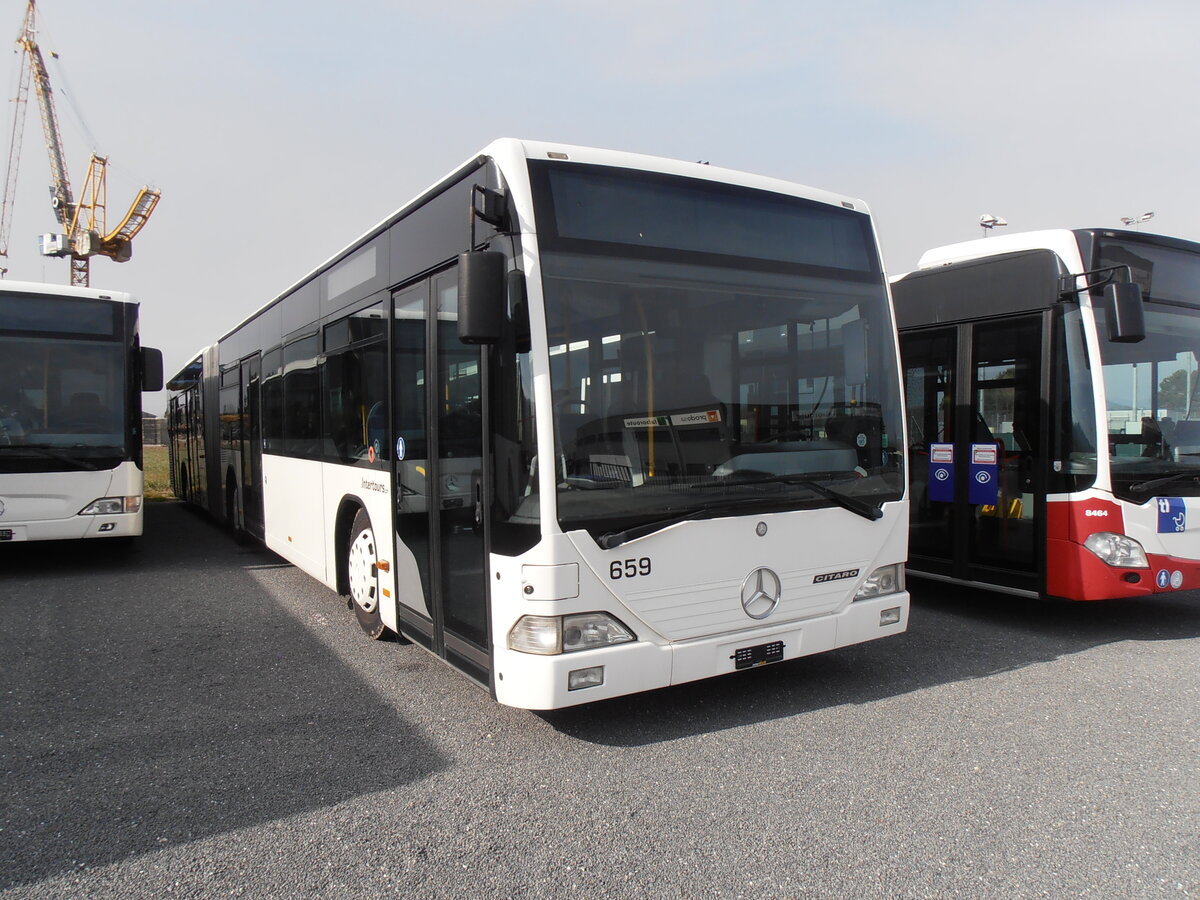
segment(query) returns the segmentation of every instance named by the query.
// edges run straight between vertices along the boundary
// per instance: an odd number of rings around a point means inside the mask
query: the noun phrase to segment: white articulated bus
[[[176,490],[345,595],[367,634],[397,631],[469,674],[507,705],[547,710],[684,682],[901,633],[910,605],[902,577],[907,531],[902,403],[894,322],[871,219],[863,202],[776,180],[702,165],[600,150],[503,139],[497,141],[203,351],[170,382]]]
[[[910,567],[914,574],[1028,596],[1074,600],[1133,598],[1200,586],[1200,244],[1132,231],[1077,229],[1004,235],[931,250],[921,258],[920,268],[893,283],[906,380],[913,504]]]
[[[142,534],[143,485],[141,392],[162,390],[162,359],[159,351],[139,346],[139,307],[127,294],[82,288],[0,281],[0,521],[0,543],[61,539],[130,537]]]

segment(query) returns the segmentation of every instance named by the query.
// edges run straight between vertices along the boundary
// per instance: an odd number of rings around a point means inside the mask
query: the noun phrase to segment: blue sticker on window
[[[973,504],[996,505],[998,498],[998,449],[995,443],[979,443],[971,445],[970,478],[968,493],[968,503]]]
[[[930,445],[930,452],[929,475],[927,484],[929,500],[939,502],[954,502],[954,445],[947,443],[935,443]]]
[[[1186,531],[1186,506],[1183,498],[1157,498],[1156,502],[1158,507],[1158,524],[1157,529],[1158,533],[1181,533]]]

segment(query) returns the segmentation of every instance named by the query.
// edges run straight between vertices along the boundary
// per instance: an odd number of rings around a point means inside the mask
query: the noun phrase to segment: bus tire
[[[350,530],[346,553],[348,601],[364,633],[371,639],[380,639],[386,631],[379,611],[380,595],[377,570],[377,547],[369,516],[364,509],[359,509],[355,516]]]

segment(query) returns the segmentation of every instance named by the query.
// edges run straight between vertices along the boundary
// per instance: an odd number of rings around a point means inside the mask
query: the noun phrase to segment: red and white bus
[[[1200,337],[1200,244],[1130,231],[1083,229],[1010,234],[931,250],[920,259],[919,269],[892,282],[906,384],[911,473],[910,573],[1027,596],[1081,600],[1133,597],[1200,587],[1200,393],[1196,392]]]

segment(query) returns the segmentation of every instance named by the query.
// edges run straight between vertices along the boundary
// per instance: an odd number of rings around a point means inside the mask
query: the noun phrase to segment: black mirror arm
[[[1134,284],[1131,267],[1126,264],[1087,271],[1076,275],[1064,275],[1060,277],[1059,300],[1068,301],[1073,299],[1079,294],[1083,292],[1106,286],[1116,281],[1117,273],[1124,273],[1124,282]],[[1087,280],[1084,286],[1080,287],[1071,286],[1081,277]]]

